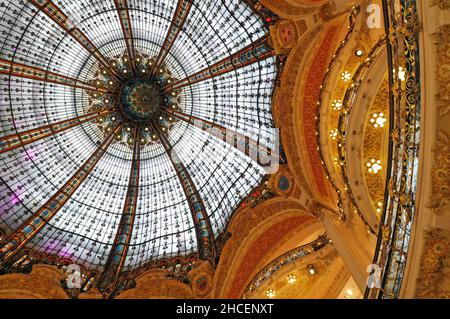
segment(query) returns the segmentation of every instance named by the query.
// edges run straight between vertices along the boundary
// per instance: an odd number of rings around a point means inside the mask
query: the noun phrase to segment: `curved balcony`
[[[338,146],[339,160],[345,165],[341,165],[341,173],[344,179],[345,189],[354,206],[360,211],[363,216],[365,221],[369,224],[372,230],[378,229],[378,219],[374,202],[365,177],[366,162],[363,156],[365,128],[368,124],[368,120],[371,102],[369,97],[373,94],[373,88],[381,86],[387,67],[385,62],[387,57],[384,48],[385,41],[381,40],[375,46],[364,63],[360,65],[351,82],[352,83],[347,91],[343,102],[344,110],[341,114],[338,127],[339,137],[337,141]]]
[[[332,58],[323,83],[319,100],[319,111],[316,118],[317,134],[320,155],[327,177],[330,181],[338,197],[338,205],[342,220],[356,212],[359,215],[371,233],[375,235],[379,218],[375,213],[378,207],[374,207],[370,198],[367,188],[360,165],[355,171],[353,164],[348,168],[344,147],[349,129],[344,121],[355,108],[353,100],[359,93],[360,78],[373,72],[369,68],[380,50],[381,42],[374,40],[374,34],[368,35],[370,31],[365,26],[365,16],[358,14],[361,8],[355,7],[352,12],[348,34]],[[349,173],[358,177],[361,195],[354,196],[349,184]],[[366,32],[366,39],[361,40],[361,32]],[[367,119],[363,118],[359,123],[365,123]],[[362,208],[360,201],[365,201]],[[360,32],[353,32],[358,29]]]

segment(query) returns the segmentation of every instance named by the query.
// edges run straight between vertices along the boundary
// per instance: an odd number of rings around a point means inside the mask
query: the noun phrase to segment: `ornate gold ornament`
[[[416,298],[437,298],[450,299],[450,232],[439,228],[433,228],[426,232],[424,248],[421,264],[420,275],[417,282]]]
[[[435,41],[437,48],[437,54],[436,58],[437,62],[435,68],[436,77],[438,86],[438,92],[439,92],[436,96],[436,102],[439,109],[439,115],[442,116],[450,112],[450,25],[443,25],[435,35]]]
[[[388,25],[391,56],[388,57],[388,68],[391,73],[390,102],[390,114],[394,114],[394,120],[391,124],[392,128],[391,137],[391,147],[388,156],[388,161],[392,164],[387,176],[388,186],[388,197],[384,199],[386,209],[382,217],[381,224],[384,240],[379,240],[377,244],[374,262],[381,267],[384,279],[381,288],[369,288],[366,292],[367,298],[398,298],[406,263],[406,256],[409,250],[410,240],[407,230],[411,228],[412,219],[416,213],[416,208],[413,204],[416,191],[416,181],[415,177],[418,173],[418,156],[420,137],[420,114],[421,108],[420,99],[421,95],[419,81],[419,75],[416,71],[420,63],[418,48],[418,42],[420,26],[418,22],[416,2],[405,2],[397,0],[385,2],[385,7],[387,16],[385,21]]]
[[[450,136],[439,130],[434,150],[435,154],[434,163],[432,169],[432,184],[433,189],[428,207],[431,208],[436,215],[450,214],[450,140]]]
[[[434,6],[439,6],[439,8],[443,10],[450,9],[450,0],[431,0],[431,5]]]

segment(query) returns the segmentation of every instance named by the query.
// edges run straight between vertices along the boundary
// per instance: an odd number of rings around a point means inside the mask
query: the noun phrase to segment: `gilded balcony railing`
[[[421,106],[418,28],[416,6],[416,0],[383,0],[383,9],[386,32],[388,40],[387,46],[388,54],[390,100],[389,111],[389,126],[390,136],[388,154],[388,163],[384,207],[373,264],[373,273],[369,276],[368,287],[365,293],[365,298],[398,298],[405,269],[408,253],[411,226],[416,214],[415,205],[415,197],[418,166],[418,155],[420,135],[420,116]]]
[[[346,217],[345,208],[347,200],[350,203],[354,212],[358,214],[370,232],[376,235],[376,230],[369,224],[356,201],[351,189],[346,168],[346,161],[345,152],[341,150],[345,147],[346,139],[346,123],[352,106],[350,97],[354,98],[358,92],[360,80],[371,65],[385,43],[384,37],[374,45],[366,60],[360,66],[351,80],[351,83],[357,83],[347,89],[345,94],[346,100],[343,101],[343,106],[339,120],[338,135],[336,147],[338,156],[339,174],[338,178],[332,174],[324,153],[323,138],[320,133],[323,120],[321,114],[324,107],[324,94],[326,90],[328,81],[332,72],[333,68],[337,67],[338,62],[344,50],[356,28],[356,20],[361,10],[360,6],[354,6],[350,12],[348,31],[344,39],[333,56],[325,73],[318,100],[318,111],[316,117],[316,126],[318,149],[322,164],[326,177],[329,181],[337,195],[338,199],[339,218],[345,221]]]

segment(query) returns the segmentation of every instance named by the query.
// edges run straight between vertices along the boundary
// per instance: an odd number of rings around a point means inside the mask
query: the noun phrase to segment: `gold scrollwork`
[[[439,228],[433,228],[425,233],[425,239],[424,252],[422,258],[420,276],[417,280],[416,298],[437,298],[450,299],[450,232]]]
[[[431,208],[436,215],[449,214],[450,210],[450,152],[449,154],[450,146],[450,136],[439,130],[434,151],[435,155],[434,163],[432,169],[432,178],[433,190],[428,208]]]
[[[437,57],[436,55],[437,62],[435,67],[435,71],[439,89],[438,90],[439,93],[436,96],[436,102],[439,109],[440,117],[450,112],[450,25],[443,25],[435,35],[435,40],[437,48]]]
[[[443,10],[450,9],[450,0],[431,0],[431,5],[434,6],[439,6],[439,8]]]

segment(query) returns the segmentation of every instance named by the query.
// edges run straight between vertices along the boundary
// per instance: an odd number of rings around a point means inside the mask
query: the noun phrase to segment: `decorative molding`
[[[191,286],[195,297],[198,298],[208,298],[212,290],[214,282],[213,280],[214,274],[214,269],[210,262],[203,262],[194,269],[190,271],[188,275],[190,279]]]
[[[277,272],[279,273],[282,269],[316,252],[327,246],[331,242],[325,234],[316,240],[307,244],[293,249],[278,257],[265,266],[262,270],[260,270],[256,276],[254,276],[250,283],[247,286],[242,296],[245,300],[251,294],[259,288],[265,282],[269,279],[277,278],[278,276]],[[318,262],[322,262],[327,259],[322,259]]]
[[[312,13],[320,9],[320,5],[314,6],[305,6],[299,5],[297,6],[290,3],[286,0],[280,0],[276,1],[270,0],[260,0],[260,3],[265,7],[281,16],[290,16],[288,17],[304,16]]]
[[[296,185],[295,179],[293,175],[290,171],[288,165],[281,165],[277,173],[272,175],[268,182],[268,188],[274,190],[278,196],[289,197],[293,194],[294,189]],[[300,197],[292,196],[294,198],[298,198]]]
[[[295,229],[300,227],[307,222],[311,221],[313,218],[310,216],[297,213],[296,215],[283,217],[279,222],[274,220],[268,221],[269,227],[259,236],[253,240],[248,240],[248,244],[245,246],[241,246],[240,250],[244,252],[240,261],[229,275],[233,275],[233,280],[230,280],[230,284],[227,288],[226,298],[239,298],[250,281],[260,268],[257,268],[263,266],[264,260],[271,252],[272,254],[275,245],[280,243],[287,238],[291,238],[293,236]],[[234,259],[238,259],[236,255]]]
[[[277,127],[281,127],[281,135],[290,170],[295,177],[299,184],[308,194],[312,195],[311,184],[310,180],[305,177],[305,173],[301,164],[302,162],[296,140],[295,133],[296,129],[293,120],[293,116],[294,110],[293,101],[296,89],[296,80],[303,60],[306,54],[307,49],[320,32],[321,27],[317,27],[308,31],[306,35],[302,38],[292,50],[288,56],[287,62],[281,75],[281,86],[276,89],[273,106],[273,113]]]
[[[450,299],[450,231],[437,228],[433,228],[425,233],[425,238],[424,251],[421,263],[420,274],[419,278],[417,280],[416,298],[437,298]]]
[[[268,244],[272,250],[277,242],[280,243],[289,236],[309,223],[316,223],[317,221],[313,216],[308,214],[303,206],[296,200],[279,197],[267,201],[258,206],[253,209],[246,208],[238,210],[228,225],[227,230],[232,234],[231,238],[227,241],[221,255],[214,277],[215,282],[212,294],[213,298],[222,298],[226,295],[229,296],[231,286],[238,273],[241,277],[240,288],[244,288],[253,275],[247,272],[256,271],[258,260],[263,262],[264,256],[259,256],[251,262],[248,260],[247,264],[252,270],[247,270],[243,273],[237,270],[246,258],[242,257],[249,252],[249,246],[256,244],[264,245]],[[268,237],[268,229],[281,220],[289,220],[288,226],[285,224],[282,232],[279,228]],[[234,297],[239,297],[242,291],[238,291],[234,293]],[[260,246],[257,251],[258,253],[263,250]],[[260,237],[255,238],[258,232]]]
[[[272,41],[276,54],[287,54],[298,41],[299,37],[306,32],[307,28],[305,20],[301,20],[297,23],[292,20],[282,19],[274,25],[270,26],[270,37]]]
[[[334,1],[330,1],[326,3],[320,8],[319,14],[318,12],[320,18],[325,21],[328,21],[336,17],[336,4]]]
[[[438,84],[436,99],[437,106],[439,109],[439,115],[441,116],[445,115],[450,112],[450,25],[447,24],[440,27],[438,32],[434,34],[435,43],[437,48],[436,64],[435,69],[436,77]],[[450,0],[446,2],[450,3]]]
[[[276,298],[284,298],[288,299],[299,298],[326,298],[329,296],[328,291],[343,274],[347,278],[349,272],[337,272],[334,266],[339,261],[342,263],[335,248],[330,243],[319,250],[314,251],[303,257],[291,261],[265,279],[256,289],[250,290],[243,294],[243,299],[267,299],[266,291],[273,288],[276,292]],[[286,279],[289,274],[295,275],[297,281],[293,284],[289,284]],[[309,270],[312,265],[315,271],[314,275],[310,274]]]
[[[309,64],[309,69],[305,71],[305,77],[302,85],[303,93],[299,107],[300,111],[297,116],[297,121],[302,120],[302,137],[310,168],[314,175],[315,187],[322,198],[326,199],[330,198],[330,183],[327,181],[318,149],[318,143],[316,135],[316,122],[315,117],[317,116],[318,104],[318,100],[321,88],[325,75],[326,69],[338,44],[338,39],[342,25],[339,21],[330,25],[324,31],[318,46]]]
[[[450,9],[450,0],[431,0],[431,6],[440,6],[438,7],[442,10]]]
[[[431,208],[436,215],[446,215],[450,214],[450,141],[450,136],[442,131],[438,131],[437,135],[436,144],[434,149],[435,157],[432,169],[432,192],[428,208]]]

